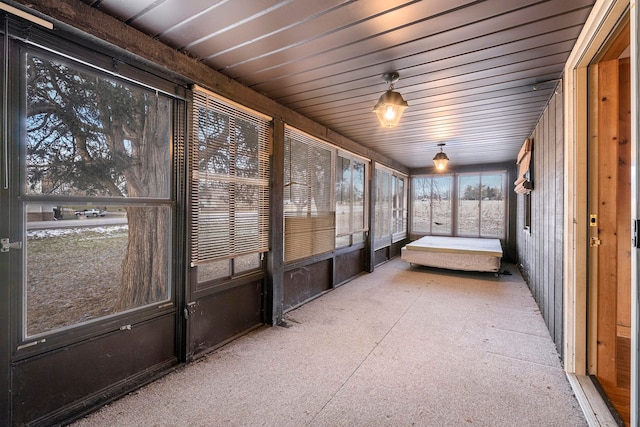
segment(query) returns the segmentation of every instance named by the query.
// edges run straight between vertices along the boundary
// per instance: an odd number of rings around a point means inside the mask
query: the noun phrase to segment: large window
[[[172,247],[175,190],[172,186],[174,169],[174,143],[182,130],[174,120],[179,102],[163,93],[44,52],[25,53],[26,100],[25,105],[25,141],[22,152],[20,200],[26,217],[24,262],[26,267],[22,313],[24,338],[37,335],[171,299]]]
[[[268,251],[269,169],[270,118],[240,108],[197,87],[194,91],[192,137],[194,143],[191,155],[193,183],[191,196],[192,208],[192,266],[198,266],[198,284],[235,276],[261,267],[261,253]]]
[[[336,233],[335,220],[334,174],[336,167],[336,150],[331,146],[298,130],[287,126],[285,130],[284,201],[285,232],[284,241],[284,256],[286,263],[331,251],[335,248]]]
[[[466,174],[458,176],[459,187],[458,192],[458,212],[457,219],[458,231],[457,235],[473,237],[494,237],[503,238],[505,234],[505,216],[506,212],[505,193],[506,178],[505,173],[484,173],[480,174]]]
[[[389,245],[393,242],[398,241],[406,237],[407,214],[406,197],[407,188],[406,183],[406,177],[390,169],[377,165],[375,169],[375,192],[374,247],[376,250]]]
[[[412,232],[436,235],[452,235],[452,194],[453,176],[447,175],[438,175],[436,176],[415,177],[412,181]]]
[[[491,237],[504,238],[506,227],[506,201],[505,197],[506,181],[506,173],[501,171],[466,174],[438,175],[412,177],[412,219],[411,232],[418,234],[463,236],[472,237]]]
[[[367,228],[365,203],[366,163],[362,160],[345,153],[339,153],[336,165],[336,247],[348,246],[364,241]]]

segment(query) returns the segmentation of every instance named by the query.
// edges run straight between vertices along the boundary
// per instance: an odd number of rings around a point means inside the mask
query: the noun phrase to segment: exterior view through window
[[[375,173],[375,210],[374,233],[375,237],[374,246],[376,250],[389,245],[406,237],[407,231],[407,186],[405,185],[407,177],[395,171],[376,164]]]
[[[412,178],[412,233],[474,237],[485,237],[504,238],[506,225],[506,201],[505,197],[506,179],[506,172],[489,172],[477,174],[431,175]]]
[[[412,232],[439,235],[451,235],[452,231],[452,192],[453,176],[427,176],[413,178],[412,220],[413,218]]]
[[[359,159],[351,158],[346,154],[340,153],[336,165],[336,247],[341,247],[348,246],[364,241],[364,232],[366,231],[365,212],[365,163]]]
[[[99,73],[77,64],[50,59],[45,55],[26,54],[25,142],[22,169],[23,182],[21,190],[26,215],[25,260],[26,274],[22,298],[23,337],[41,334],[170,299],[172,216],[172,135],[173,99],[155,91]]]
[[[459,187],[458,194],[458,212],[457,223],[459,236],[480,237],[494,237],[503,238],[505,234],[505,222],[506,206],[504,194],[505,192],[506,178],[504,173],[484,173],[479,175],[475,174],[458,176]]]

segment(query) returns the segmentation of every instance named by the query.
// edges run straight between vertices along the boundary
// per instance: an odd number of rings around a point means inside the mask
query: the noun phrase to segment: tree
[[[169,198],[171,177],[172,103],[169,98],[144,88],[110,79],[57,62],[29,55],[27,65],[27,176],[29,191],[43,194],[100,197],[144,198]],[[161,300],[167,298],[169,262],[167,254],[171,216],[157,206],[138,206],[125,203],[128,222],[128,246],[122,262],[122,273],[116,309],[123,310]]]

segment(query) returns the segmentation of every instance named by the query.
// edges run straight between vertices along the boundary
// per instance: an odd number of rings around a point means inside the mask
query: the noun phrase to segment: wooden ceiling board
[[[252,20],[257,16],[271,13],[286,5],[287,1],[277,0],[262,0],[258,1],[224,1],[216,3],[210,7],[195,15],[186,22],[160,32],[159,39],[168,44],[179,49],[187,51],[193,54],[197,52],[190,47],[197,48],[197,45],[210,38],[223,33]]]
[[[326,2],[310,2],[306,0],[298,0],[288,9],[299,8],[303,15],[298,15],[296,11],[292,12],[286,9],[276,18],[280,21],[284,20],[287,24],[274,31],[263,33],[262,37],[250,39],[244,34],[238,37],[234,34],[224,34],[219,37],[208,40],[206,45],[199,46],[199,51],[206,52],[203,58],[215,68],[224,69],[298,45],[305,44],[320,37],[349,28],[372,15],[382,14],[391,9],[397,8],[405,4],[406,0],[372,1],[367,2],[365,9],[352,1],[343,2],[336,2],[334,7],[328,8]],[[322,11],[310,8],[310,4],[322,5]],[[293,14],[298,19],[290,19]],[[260,26],[270,25],[266,23]]]
[[[254,80],[267,81],[273,78],[342,62],[353,58],[355,51],[360,55],[370,52],[380,52],[386,56],[386,62],[393,61],[397,68],[396,60],[407,55],[395,50],[409,44],[415,47],[414,54],[421,53],[435,46],[450,45],[474,38],[481,34],[492,34],[537,21],[541,32],[544,26],[543,20],[534,19],[537,6],[517,9],[509,14],[504,12],[505,7],[493,4],[494,8],[478,5],[441,16],[434,20],[423,20],[411,25],[401,26],[359,39],[346,35],[347,30],[284,50],[280,50],[274,54],[264,54],[237,67],[229,66],[225,67],[225,72],[250,86]],[[430,36],[444,33],[450,36],[441,44],[431,44]],[[554,8],[547,6],[546,11],[560,13],[568,7],[554,4]],[[348,29],[354,32],[366,23]],[[350,40],[341,46],[337,40]],[[498,11],[504,13],[499,17],[492,17]],[[469,9],[473,9],[478,14],[474,14]],[[531,2],[521,1],[525,5]],[[460,23],[461,16],[465,24]],[[501,37],[497,36],[498,44]],[[384,68],[378,74],[384,73]]]
[[[305,70],[341,62],[366,53],[379,51],[386,55],[387,62],[394,61],[399,57],[394,50],[396,46],[412,43],[422,42],[422,51],[429,43],[429,37],[436,34],[449,32],[458,27],[463,28],[503,10],[506,6],[492,2],[481,8],[476,1],[471,6],[461,9],[456,9],[451,13],[438,15],[437,19],[420,19],[410,23],[392,20],[384,15],[348,27],[342,31],[331,33],[324,37],[317,38],[307,43],[296,44],[286,49],[282,47],[276,51],[263,54],[237,65],[229,65],[224,68],[226,73],[250,85],[256,80],[268,80],[275,76],[286,75]],[[530,3],[526,0],[514,0],[515,6]],[[470,31],[467,37],[484,33]],[[427,4],[432,2],[421,2]]]
[[[449,58],[412,69],[415,73],[395,85],[398,91],[403,88],[401,92],[408,102],[414,92],[419,92],[417,96],[423,97],[425,91],[448,85],[446,77],[451,76],[457,77],[462,76],[466,83],[470,69],[475,73],[482,71],[487,71],[494,76],[499,76],[510,73],[508,71],[504,72],[502,68],[520,65],[524,68],[533,62],[537,65],[545,66],[547,62],[557,64],[559,54],[561,62],[571,50],[574,41],[566,41],[559,43],[499,56],[492,56],[483,52],[475,52],[474,54]],[[340,99],[356,97],[360,95],[370,96],[373,84],[359,89],[355,88],[353,82],[349,81],[322,89],[316,89],[312,91],[294,93],[272,98],[284,104],[300,106],[298,102],[308,103],[320,100],[331,103]],[[381,87],[383,93],[386,88],[384,83]],[[376,76],[378,81],[382,80],[380,76]],[[366,79],[368,83],[372,78]],[[532,55],[536,60],[531,60]],[[477,77],[471,80],[479,80]]]
[[[88,4],[148,34],[305,116],[354,141],[411,168],[430,167],[439,142],[444,142],[452,165],[514,161],[523,140],[530,135],[552,95],[565,63],[595,0],[325,0],[83,0]],[[410,103],[397,128],[381,129],[371,109],[388,85],[382,79],[383,73],[397,70],[401,77],[394,87]]]
[[[184,28],[190,26],[195,18],[217,8],[228,0],[189,0],[187,1],[155,1],[156,6],[134,17],[129,18],[129,24],[161,40],[166,41],[165,33],[179,32],[181,27]]]
[[[87,2],[100,10],[125,22],[129,21],[132,17],[153,6],[156,0],[136,0],[132,1],[128,0],[103,0],[101,1],[91,1]]]
[[[559,75],[562,71],[562,59],[566,55],[558,54],[552,56],[495,67],[495,68],[488,67],[479,71],[463,70],[468,71],[465,75],[459,70],[457,75],[447,77],[447,72],[436,73],[440,79],[433,83],[442,86],[449,86],[471,82],[475,82],[480,86],[485,86],[489,91],[491,82],[495,82],[507,80],[512,76],[553,75]],[[364,102],[368,101],[372,109],[379,97],[387,89],[384,85],[377,91],[373,91],[369,88],[354,89],[344,92],[348,97],[340,93],[328,93],[326,96],[287,102],[286,105],[306,113],[313,111],[312,107],[335,105],[336,109],[342,99],[347,99],[351,101],[362,96]],[[402,86],[396,84],[396,89],[408,103],[410,107],[406,111],[425,102],[431,102],[423,93],[429,86],[429,82],[417,84]],[[410,79],[409,84],[415,80]],[[429,78],[433,77],[430,73]]]
[[[454,122],[463,125],[465,120],[472,120],[477,117],[489,119],[493,117],[499,117],[503,120],[512,115],[521,114],[539,115],[537,110],[539,106],[534,102],[527,102],[528,100],[520,103],[514,106],[504,106],[498,103],[485,107],[477,107],[460,111],[454,111],[456,113],[444,112],[434,117],[426,118],[416,118],[412,119],[412,127],[420,126],[425,127],[442,122]],[[365,133],[369,130],[361,123],[362,119],[356,118],[351,122],[347,122],[340,117],[332,122],[339,126],[345,126],[349,125],[353,136],[359,133]]]
[[[452,58],[459,58],[463,60],[474,54],[486,55],[506,54],[523,51],[554,43],[567,42],[573,43],[581,28],[577,23],[572,26],[559,28],[547,28],[550,32],[537,35],[540,29],[529,25],[524,27],[529,31],[523,32],[523,26],[503,32],[498,38],[493,34],[479,37],[451,45],[439,47],[417,54],[409,50],[404,57],[400,56],[395,62],[401,62],[402,67],[398,70],[402,76],[415,74],[412,69],[423,64],[436,64]],[[285,91],[289,93],[299,93],[329,87],[337,78],[344,81],[357,82],[373,76],[371,67],[380,64],[377,52],[370,55],[357,57],[340,63],[307,71],[273,80],[266,81],[253,85],[252,88],[269,97],[276,97],[275,91]],[[378,83],[382,81],[380,74],[375,74]]]
[[[410,107],[417,107],[406,109],[405,115],[417,114],[423,111],[422,106],[433,108],[435,102],[449,101],[451,105],[457,105],[461,99],[470,102],[479,99],[485,100],[493,98],[500,99],[500,102],[506,102],[510,100],[500,98],[524,93],[529,100],[529,95],[535,94],[533,88],[536,82],[535,77],[523,78],[518,80],[504,81],[502,75],[480,81],[463,82],[455,85],[445,85],[425,90],[421,98],[412,100]],[[324,117],[328,114],[333,115],[339,114],[343,111],[348,111],[353,114],[370,112],[374,105],[373,101],[383,93],[384,89],[370,99],[347,99],[328,104],[305,109],[316,117]],[[543,92],[538,92],[534,95],[541,96]]]
[[[387,34],[394,37],[402,36],[393,32],[402,17],[409,16],[409,9],[421,8],[420,14],[411,14],[411,20],[418,16],[429,16],[441,14],[461,4],[470,3],[466,0],[408,2],[406,7],[394,7],[396,3],[383,0],[372,3],[384,6],[370,12],[355,4],[325,16],[317,22],[309,22],[301,29],[289,31],[287,35],[281,34],[268,40],[269,44],[265,44],[262,50],[235,63],[226,63],[222,69],[231,76],[241,76],[249,81],[258,79],[267,81],[268,77],[261,74],[286,66],[288,71],[292,67],[305,68],[307,63],[330,57],[345,59],[352,57],[355,52],[359,51],[358,45],[370,41],[370,45],[377,49],[387,45],[377,38]],[[403,41],[398,38],[393,44]]]

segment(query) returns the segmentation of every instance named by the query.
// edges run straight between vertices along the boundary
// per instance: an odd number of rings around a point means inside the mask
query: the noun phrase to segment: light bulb
[[[393,120],[395,117],[395,112],[393,107],[392,106],[388,106],[386,109],[385,114],[385,119],[388,120]]]

